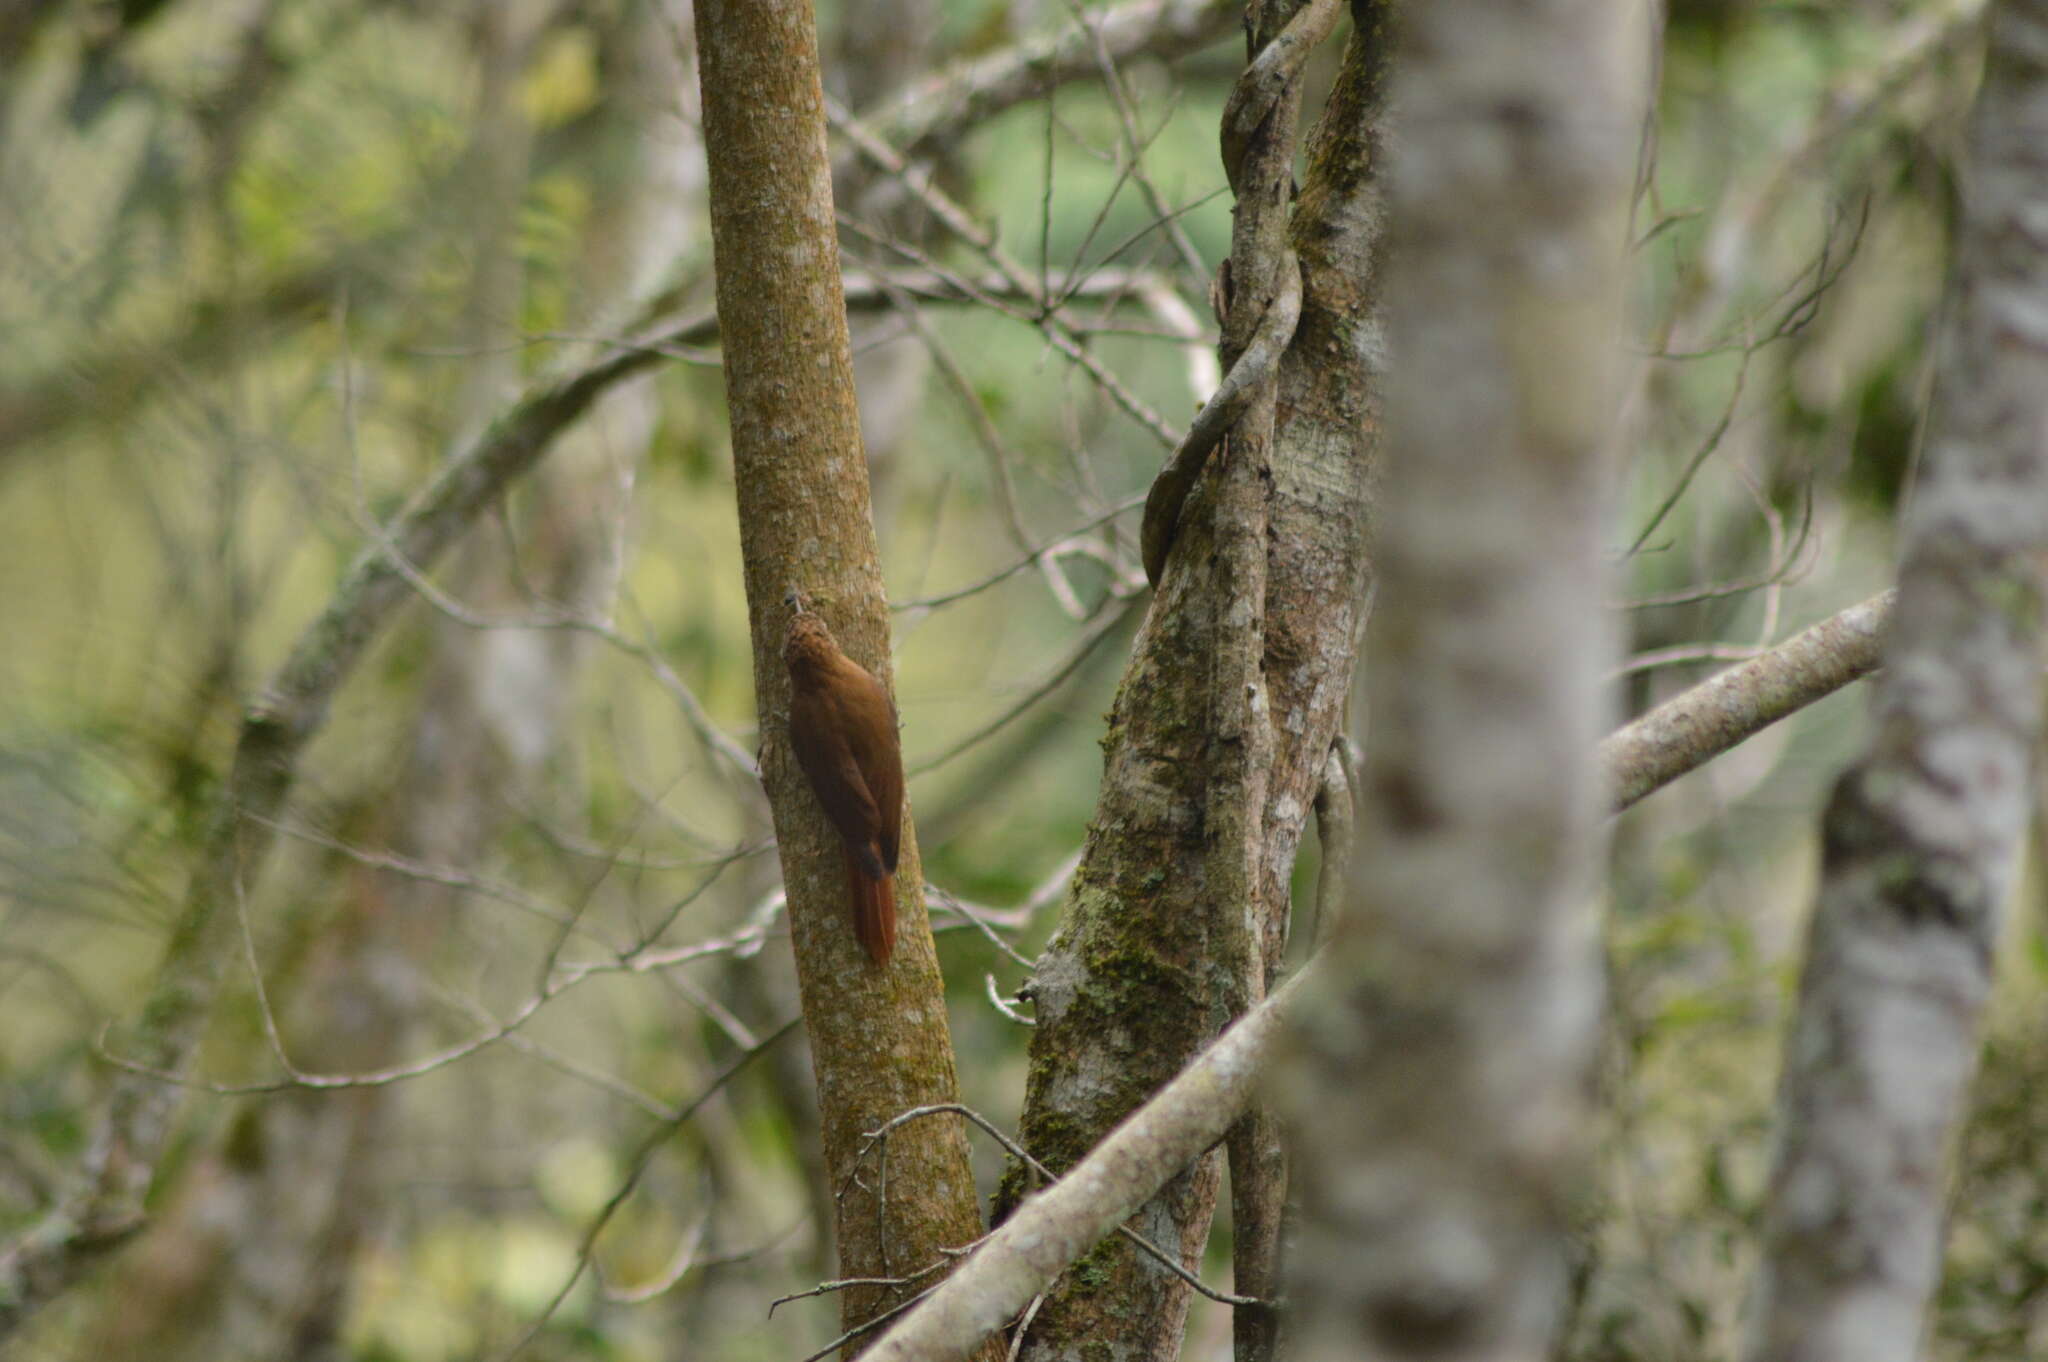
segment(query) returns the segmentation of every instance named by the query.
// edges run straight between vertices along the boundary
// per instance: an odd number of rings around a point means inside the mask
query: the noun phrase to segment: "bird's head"
[[[827,665],[839,651],[822,616],[815,612],[806,593],[793,586],[785,595],[784,602],[791,612],[783,652],[785,663],[794,671],[813,671]]]

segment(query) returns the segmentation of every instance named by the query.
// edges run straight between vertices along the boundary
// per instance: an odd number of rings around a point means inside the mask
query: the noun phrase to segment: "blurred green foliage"
[[[0,602],[0,1071],[0,1231],[28,1224],[75,1159],[124,1019],[151,978],[247,699],[330,593],[345,562],[518,380],[598,351],[633,312],[615,267],[651,239],[658,283],[686,307],[709,301],[709,245],[692,157],[694,90],[633,80],[632,56],[688,33],[639,0],[552,7],[520,56],[514,109],[528,148],[508,233],[517,301],[476,329],[476,285],[492,250],[479,219],[479,17],[461,5],[307,0],[52,7],[0,61]],[[553,1000],[508,1044],[394,1086],[367,1148],[374,1226],[346,1250],[342,1351],[363,1362],[440,1362],[508,1347],[571,1277],[586,1226],[619,1188],[652,1121],[639,1097],[676,1104],[794,1007],[758,801],[710,756],[642,656],[584,638],[552,699],[566,715],[538,761],[454,783],[490,815],[461,891],[421,900],[398,854],[437,688],[461,658],[515,676],[534,631],[466,631],[419,606],[346,685],[304,769],[284,854],[249,895],[250,949],[294,1044],[348,1030],[336,987],[398,915],[409,1058],[462,1042],[531,998],[550,960],[586,958],[535,905],[616,941],[706,942],[768,921],[767,941],[661,972],[597,974]],[[1766,642],[1879,588],[1889,575],[1890,523],[1914,456],[1952,221],[1952,152],[1975,72],[1967,32],[1938,46],[1846,126],[1805,145],[1931,5],[1680,4],[1670,11],[1652,164],[1637,215],[1640,335],[1613,538],[1623,604],[1694,591],[1701,598],[1617,611],[1629,653]],[[1606,904],[1613,1023],[1603,1090],[1609,1114],[1565,1356],[1616,1362],[1729,1356],[1750,1266],[1779,1036],[1814,871],[1813,825],[1830,776],[1861,736],[1856,700],[1837,699],[1771,732],[1620,820]],[[797,1036],[658,1152],[526,1357],[802,1356],[835,1333],[829,1301],[767,1305],[826,1276]],[[900,432],[871,451],[908,763],[915,773],[1009,710],[1076,647],[1082,629],[1035,569],[937,608],[915,604],[1021,562],[975,423],[882,313],[857,317],[857,339],[880,374],[869,400]],[[753,687],[718,373],[680,360],[653,385],[646,438],[603,427],[562,459],[631,494],[588,551],[617,560],[603,611],[627,643],[650,643],[723,731],[752,748]],[[2029,877],[1965,1158],[1935,1356],[2009,1359],[2047,1350],[2048,1197],[2030,1093],[2044,1064],[2040,884]],[[997,910],[1021,904],[1078,850],[1094,801],[1102,720],[1129,641],[1126,622],[1014,721],[912,779],[911,799],[933,885]],[[1073,534],[1087,552],[1058,560],[1075,604],[1107,611],[1131,564],[1132,518],[1076,530],[1144,488],[1162,452],[1014,315],[940,305],[927,316],[1007,444],[1019,515],[1035,545]],[[1126,172],[1123,126],[1098,84],[1080,83],[967,130],[941,169],[1013,253],[1057,283],[1100,266],[1176,270]],[[1128,64],[1149,175],[1209,262],[1228,246],[1214,128],[1239,52],[1233,37],[1183,65]],[[979,933],[940,915],[964,1099],[1007,1124],[1020,1105],[1025,1032],[987,1003],[1026,975]],[[522,492],[476,539],[517,546],[497,578],[450,566],[440,586],[494,618],[536,615],[561,484]],[[1133,308],[1082,303],[1096,355],[1172,421],[1193,410],[1185,353]],[[159,1209],[173,1226],[217,1174],[279,1156],[212,1157],[297,1096],[199,1096]],[[277,1077],[247,968],[230,975],[201,1074],[218,1085]],[[142,1300],[157,1277],[119,1267],[15,1350],[24,1357],[91,1357],[110,1299]],[[1022,20],[1011,6],[954,0],[937,17],[937,56],[1002,47]],[[1623,703],[1646,705],[1702,675],[1707,656],[1629,673]],[[1188,1352],[1220,1357],[1229,1322],[1199,1303]],[[896,224],[921,254],[972,275],[972,251]],[[1051,896],[1009,939],[1028,957],[1058,921]],[[464,386],[493,363],[511,371],[480,412]],[[875,22],[868,6],[826,6],[828,66],[834,23]],[[849,232],[850,264],[904,261]],[[695,1262],[646,1304],[616,1298]],[[314,1128],[361,1092],[313,1100]],[[1175,278],[1198,315],[1207,280]],[[999,1156],[976,1146],[984,1188]]]

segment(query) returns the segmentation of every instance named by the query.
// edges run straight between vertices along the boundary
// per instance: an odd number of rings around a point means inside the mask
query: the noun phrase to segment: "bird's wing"
[[[847,708],[843,728],[855,736],[851,753],[879,816],[876,831],[882,864],[891,874],[896,870],[903,812],[905,782],[895,708],[878,682],[863,673],[867,685],[841,693],[840,703]]]
[[[790,714],[791,743],[798,761],[832,825],[851,851],[871,857],[875,856],[883,821],[876,801],[837,720],[826,703],[816,697],[800,693],[792,696]],[[876,878],[885,872],[879,863],[871,869]]]
[[[892,744],[879,770],[868,773],[880,816],[879,840],[883,863],[892,874],[896,870],[905,796],[905,779],[901,759],[900,747]]]

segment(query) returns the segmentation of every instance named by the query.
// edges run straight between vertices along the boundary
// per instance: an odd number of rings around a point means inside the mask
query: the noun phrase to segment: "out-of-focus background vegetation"
[[[716,348],[678,347],[672,361],[613,392],[464,548],[340,694],[288,809],[286,851],[239,905],[246,928],[148,1235],[11,1349],[21,1359],[321,1356],[427,1362],[522,1352],[528,1358],[803,1357],[837,1332],[829,1299],[768,1305],[832,1275],[801,1034],[777,1042],[643,1160],[656,1122],[796,1014],[762,799],[702,730],[754,747],[752,685]],[[156,968],[241,711],[383,519],[537,376],[589,361],[646,321],[709,306],[711,269],[688,6],[679,0],[79,0],[0,11],[0,1228],[30,1225],[74,1166],[128,1018]],[[1955,153],[1977,70],[1976,3],[1671,4],[1633,234],[1640,286],[1615,523],[1617,709],[1635,710],[1889,583],[1892,522],[1909,485],[1952,233]],[[854,318],[907,755],[966,1100],[1005,1125],[1020,1105],[1026,1032],[997,1008],[1050,930],[1093,803],[1102,721],[1142,595],[1132,510],[1164,451],[1022,317],[985,304],[908,304],[899,292]],[[1862,719],[1844,696],[1767,733],[1619,821],[1607,911],[1613,1014],[1602,1174],[1587,1208],[1569,1356],[1603,1360],[1725,1357],[1740,1317],[1781,1024],[1814,867],[1816,810]],[[1067,313],[1105,367],[1174,422],[1199,400],[1208,283],[1158,221],[1157,200],[1207,268],[1226,252],[1229,220],[1214,132],[1242,48],[1226,15],[1214,44],[1170,63],[1145,56],[935,138],[938,177],[1048,282],[1124,281]],[[2039,876],[2029,876],[1965,1154],[1937,1358],[2048,1356],[2048,1155],[2030,1098],[2048,1072]],[[849,0],[820,7],[828,83],[855,112],[881,108],[923,73],[1101,16],[1097,6]],[[891,183],[849,166],[841,187],[849,270],[986,267]],[[1227,1356],[1228,1317],[1198,1303],[1189,1355]],[[578,1272],[590,1226],[638,1168],[642,1173]],[[400,1076],[320,1092],[290,1080],[297,1073]]]

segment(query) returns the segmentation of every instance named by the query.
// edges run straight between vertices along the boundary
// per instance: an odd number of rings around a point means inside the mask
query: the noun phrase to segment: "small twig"
[[[1746,662],[1761,656],[1767,649],[1752,645],[1715,643],[1689,643],[1637,653],[1606,673],[1610,681],[1652,670],[1717,662]]]
[[[829,95],[824,101],[828,121],[877,167],[900,182],[946,228],[981,253],[1021,294],[1035,298],[1039,330],[1058,351],[1085,372],[1120,409],[1170,447],[1179,444],[1180,434],[1085,348],[1055,313],[1026,272],[997,246],[992,234],[978,225],[965,209],[936,186],[927,167],[911,164],[899,153],[853,118]]]
[[[826,1281],[806,1290],[778,1297],[771,1301],[768,1311],[770,1318],[781,1304],[835,1293],[857,1287],[898,1288],[917,1282],[949,1266],[960,1254],[971,1251],[978,1239],[969,1244],[951,1249],[942,1249],[942,1256],[932,1263],[905,1276],[843,1278]]]
[[[807,1217],[799,1215],[767,1239],[752,1247],[720,1254],[704,1256],[690,1255],[687,1262],[682,1261],[685,1256],[680,1247],[669,1269],[657,1281],[642,1287],[628,1288],[601,1287],[605,1300],[626,1304],[638,1304],[659,1296],[674,1288],[691,1271],[742,1263],[762,1255],[786,1239],[805,1223]],[[601,1265],[593,1263],[592,1269],[602,1282]]]
[[[623,1080],[589,1067],[522,1033],[515,1032],[502,1038],[504,1044],[558,1071],[616,1097],[655,1119],[667,1119],[674,1111],[668,1104]],[[487,1026],[495,1025],[495,1019],[477,1000],[460,996],[451,990],[437,988],[433,990],[444,1004]]]
[[[1057,1182],[1058,1178],[1019,1143],[974,1109],[959,1103],[941,1103],[912,1108],[892,1118],[877,1130],[866,1134],[861,1156],[877,1144],[886,1147],[887,1137],[893,1130],[914,1120],[935,1115],[956,1114],[973,1124],[1004,1147],[1007,1152],[1024,1164],[1045,1184]],[[1112,1230],[1159,1263],[1199,1293],[1216,1302],[1237,1307],[1254,1306],[1272,1308],[1273,1302],[1260,1298],[1234,1295],[1211,1288],[1181,1264],[1177,1258],[1128,1225],[1117,1225]]]
[[[653,1281],[637,1288],[616,1288],[603,1283],[601,1273],[596,1273],[600,1283],[600,1293],[606,1300],[622,1304],[639,1304],[657,1297],[672,1289],[697,1263],[697,1250],[702,1241],[711,1217],[711,1206],[707,1204],[679,1240],[677,1249],[664,1269]]]
[[[868,1333],[918,1304],[938,1288],[936,1284],[919,1292],[871,1319],[844,1332],[822,1348],[804,1358],[800,1362],[818,1362],[836,1352],[845,1344]]]
[[[1006,1358],[1006,1362],[1016,1362],[1020,1356],[1027,1333],[1046,1297],[1046,1293],[1041,1290],[1032,1300],[1025,1310],[1014,1331]]]
[[[233,893],[238,927],[244,950],[245,962],[251,977],[253,992],[266,1040],[276,1062],[292,1078],[296,1079],[302,1076],[289,1057],[271,1005],[248,916],[245,889],[242,879],[238,874],[233,881]]]
[[[908,773],[913,776],[929,772],[995,734],[1062,684],[1100,643],[1118,628],[1136,606],[1134,599],[1119,602],[1122,608],[1101,610],[1096,622],[1079,637],[1066,655],[1029,686],[1021,698],[998,716],[937,753],[911,764]]]
[[[940,898],[986,938],[993,945],[1015,963],[1029,971],[1036,963],[1018,952],[995,931],[976,907],[939,886],[927,883],[928,893]]]
[[[988,973],[984,975],[987,995],[992,1006],[1006,1018],[1022,1026],[1035,1027],[1036,1023],[1035,1019],[1023,1015],[1017,1008],[1018,1000],[1002,998],[993,973]]]
[[[938,595],[895,602],[891,609],[900,612],[924,612],[982,592],[1037,564],[1047,554],[1062,556],[1081,553],[1093,553],[1093,549],[1079,542],[1080,536],[1143,505],[1144,497],[1134,496],[1118,503],[1068,531],[1059,539],[1049,541],[1030,551],[1027,556],[967,586]]]
[[[642,949],[608,959],[568,963],[506,1018],[471,1039],[434,1052],[418,1060],[369,1071],[341,1074],[311,1073],[292,1069],[288,1061],[282,1061],[289,1075],[284,1079],[242,1084],[224,1084],[194,1079],[178,1072],[132,1060],[109,1049],[105,1029],[95,1041],[95,1055],[117,1068],[170,1085],[226,1096],[262,1095],[298,1089],[326,1091],[387,1086],[429,1074],[510,1038],[550,1002],[589,979],[608,974],[643,973],[718,954],[742,955],[765,934],[765,924],[752,923],[727,937],[662,950]]]
[[[541,1332],[591,1265],[596,1241],[621,1206],[639,1184],[659,1147],[753,1060],[801,1024],[801,1017],[794,1017],[780,1025],[756,1047],[732,1059],[696,1097],[654,1128],[636,1151],[626,1178],[585,1230],[579,1244],[573,1269],[542,1311],[500,1357],[500,1362],[512,1362]]]
[[[387,561],[424,600],[440,613],[462,626],[480,630],[567,631],[591,635],[645,663],[706,745],[744,776],[758,780],[759,770],[754,757],[716,726],[688,686],[684,684],[651,642],[629,640],[610,624],[568,611],[509,617],[491,616],[474,610],[437,587],[373,518],[360,515],[363,531],[383,546]]]
[[[1077,3],[1070,3],[1070,12],[1089,37],[1103,81],[1121,124],[1131,176],[1165,231],[1177,255],[1196,280],[1206,279],[1209,271],[1198,250],[1166,206],[1163,194],[1142,168],[1142,155],[1152,139],[1141,136],[1136,114],[1115,58],[1110,52],[1095,15]],[[1161,128],[1168,124],[1163,118]]]
[[[1745,349],[1728,397],[1715,425],[1688,460],[1679,478],[1630,545],[1626,555],[1633,556],[1639,552],[1683,496],[1707,458],[1719,447],[1739,407],[1754,347]]]

